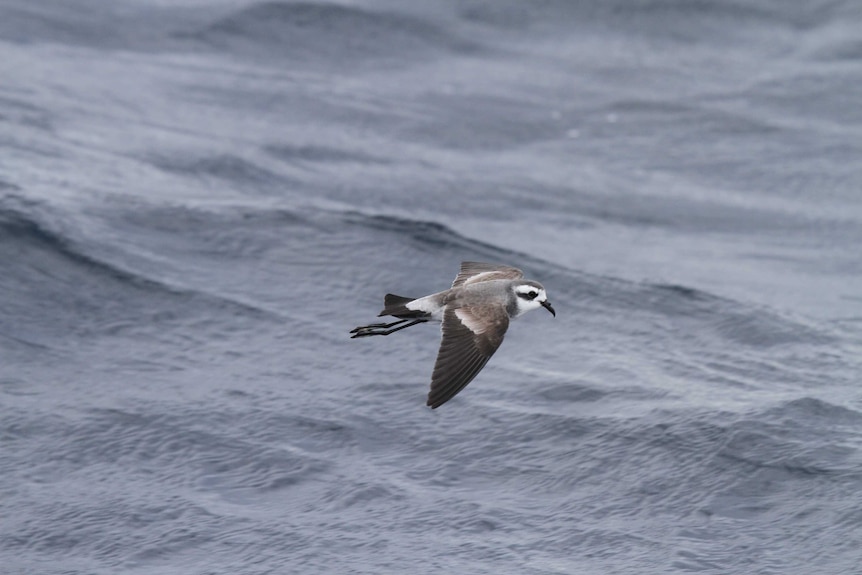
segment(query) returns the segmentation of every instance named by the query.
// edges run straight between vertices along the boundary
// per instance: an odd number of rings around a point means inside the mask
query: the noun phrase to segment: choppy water
[[[5,0],[0,7],[0,563],[9,574],[518,573],[651,573],[842,574],[859,572],[862,558],[862,12],[856,1],[725,1],[359,2]],[[515,323],[497,356],[464,392],[435,412],[423,406],[440,333],[424,325],[385,339],[349,340],[348,329],[374,319],[386,291],[415,296],[445,288],[466,259],[516,264],[547,287],[558,317],[535,313]]]

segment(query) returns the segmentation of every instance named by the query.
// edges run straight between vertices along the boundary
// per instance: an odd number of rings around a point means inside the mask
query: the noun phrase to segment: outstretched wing
[[[514,280],[524,278],[523,272],[516,268],[502,265],[477,262],[462,262],[459,273],[453,283],[452,288],[457,287],[465,284],[491,280],[502,279]]]
[[[432,376],[431,388],[428,396],[427,405],[436,409],[453,397],[472,381],[499,347],[509,324],[509,318],[504,306],[500,305],[455,308],[445,310],[442,326],[442,339]]]

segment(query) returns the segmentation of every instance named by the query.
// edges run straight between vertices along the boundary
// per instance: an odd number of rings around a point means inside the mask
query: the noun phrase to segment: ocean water
[[[862,570],[862,43],[862,5],[852,0],[636,0],[263,2],[248,0],[2,0],[0,15],[0,572],[14,574],[534,573],[539,574],[851,574]],[[463,259],[516,265],[545,285],[558,314],[532,313],[513,324],[498,354],[463,392],[436,411],[424,406],[440,330],[425,324],[385,338],[349,339],[349,329],[374,320],[386,292],[417,296],[447,288]]]

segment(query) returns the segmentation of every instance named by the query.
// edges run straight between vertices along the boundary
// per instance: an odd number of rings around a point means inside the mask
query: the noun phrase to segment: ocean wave
[[[31,209],[35,212],[38,208],[36,204],[31,204],[23,210],[19,207],[25,204],[21,201],[10,202],[8,196],[0,202],[0,244],[10,251],[6,259],[7,263],[32,268],[44,262],[44,258],[61,258],[69,264],[79,268],[85,268],[95,275],[99,275],[127,284],[148,288],[158,288],[168,291],[174,291],[149,277],[142,276],[91,256],[68,233],[43,223],[35,213],[28,213],[25,209]],[[62,265],[51,269],[55,276],[62,274]],[[20,257],[12,257],[13,253]]]
[[[652,315],[665,318],[670,322],[662,324],[667,330],[678,330],[682,333],[689,332],[700,337],[709,334],[747,346],[767,348],[784,344],[801,343],[820,345],[835,341],[830,333],[799,318],[789,316],[776,310],[719,296],[697,288],[675,284],[636,282],[600,276],[581,275],[579,281],[579,295],[585,305],[596,308],[617,309],[640,315]]]
[[[362,164],[391,164],[390,160],[382,156],[378,156],[355,150],[347,150],[335,147],[326,146],[308,145],[274,144],[263,148],[268,154],[277,159],[288,163],[305,162],[327,164],[353,163]]]
[[[245,316],[274,317],[260,307],[204,289],[165,279],[152,269],[133,263],[135,258],[125,255],[112,244],[109,237],[90,238],[74,228],[87,226],[83,222],[73,223],[76,217],[12,196],[0,198],[0,255],[4,262],[4,273],[0,279],[5,296],[0,305],[8,321],[4,330],[6,341],[28,342],[32,345],[46,345],[51,338],[70,333],[112,332],[120,325],[146,324],[159,318],[180,317],[199,314],[206,309],[228,309]]]
[[[409,54],[412,59],[437,51],[450,52],[470,52],[478,49],[477,45],[429,22],[392,11],[378,12],[359,7],[328,3],[284,2],[259,2],[227,15],[198,32],[193,37],[209,44],[240,52],[271,58],[291,57],[293,65],[305,61],[340,65],[371,60],[395,61]]]
[[[615,0],[599,3],[575,3],[564,0],[545,0],[532,4],[528,10],[519,2],[464,2],[459,7],[459,14],[466,20],[505,29],[524,29],[531,25],[552,24],[569,27],[600,22],[607,26],[627,26],[640,35],[653,33],[657,38],[663,30],[666,39],[685,40],[702,40],[720,30],[749,27],[756,28],[781,26],[797,30],[809,29],[842,15],[849,3],[839,3],[822,0],[818,2],[792,2],[780,5],[768,0],[740,1],[702,0],[694,2],[683,0]]]
[[[186,157],[174,155],[171,156],[152,154],[145,159],[148,163],[161,170],[172,174],[196,178],[211,178],[224,181],[247,188],[265,189],[274,185],[284,186],[295,185],[295,181],[287,177],[264,168],[251,161],[238,156],[226,154],[200,157]]]
[[[340,217],[347,223],[365,228],[376,234],[381,233],[411,240],[422,246],[424,251],[430,248],[451,250],[456,254],[460,254],[466,259],[480,257],[499,262],[524,260],[529,259],[525,255],[462,235],[446,225],[435,221],[414,219],[395,215],[365,213],[353,210],[345,210]]]

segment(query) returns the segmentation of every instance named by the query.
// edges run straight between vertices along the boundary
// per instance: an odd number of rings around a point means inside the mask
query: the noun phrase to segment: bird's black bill
[[[551,304],[547,300],[541,303],[542,306],[546,309],[555,317],[555,311]]]

